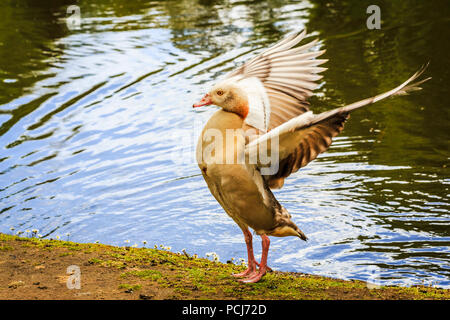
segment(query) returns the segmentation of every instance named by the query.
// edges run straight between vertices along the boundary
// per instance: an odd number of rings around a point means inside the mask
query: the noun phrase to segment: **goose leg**
[[[264,235],[261,235],[262,241],[262,255],[259,270],[259,272],[250,274],[247,278],[238,280],[247,283],[253,283],[257,282],[266,274],[267,268],[267,262],[268,252],[270,244],[270,240],[268,236]]]
[[[248,228],[244,229],[243,230],[243,231],[247,248],[248,258],[248,269],[243,272],[236,274],[231,274],[235,277],[245,277],[253,274],[256,273],[256,261],[254,257],[253,251],[252,240],[252,236]]]

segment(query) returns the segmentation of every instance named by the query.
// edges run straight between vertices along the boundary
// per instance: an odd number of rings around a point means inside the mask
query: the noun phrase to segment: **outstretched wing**
[[[246,79],[254,78],[261,82],[270,103],[270,119],[268,125],[269,131],[287,121],[307,111],[308,107],[307,98],[312,95],[312,91],[317,87],[316,81],[323,77],[317,74],[327,69],[317,66],[329,60],[315,58],[323,54],[326,50],[320,51],[308,51],[319,42],[317,39],[299,47],[293,48],[304,39],[306,33],[305,29],[303,32],[291,34],[273,46],[242,65],[227,76],[227,78]]]
[[[332,143],[332,139],[342,131],[345,123],[352,111],[391,96],[401,95],[421,89],[417,86],[431,78],[427,78],[413,83],[423,72],[428,65],[425,65],[411,77],[399,86],[385,93],[366,99],[357,102],[344,107],[338,108],[316,115],[310,111],[288,121],[280,126],[250,142],[246,147],[246,156],[256,160],[259,148],[267,148],[267,154],[278,151],[278,168],[277,172],[264,176],[271,188],[278,188],[282,187],[285,178],[313,160],[321,153],[327,150]],[[261,168],[268,167],[259,161],[257,165]],[[272,144],[272,139],[278,139],[278,144]],[[278,150],[272,150],[272,145],[278,146]]]

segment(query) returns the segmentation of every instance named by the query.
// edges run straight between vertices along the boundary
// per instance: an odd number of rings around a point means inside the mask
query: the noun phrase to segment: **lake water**
[[[268,265],[278,270],[302,272],[348,279],[359,279],[386,284],[430,284],[450,288],[449,139],[449,43],[450,9],[447,1],[403,2],[378,1],[382,19],[381,30],[367,30],[367,5],[360,1],[339,1],[338,5],[323,1],[146,1],[128,0],[18,1],[8,0],[0,3],[0,232],[10,234],[35,229],[44,237],[122,245],[152,246],[162,244],[174,251],[186,250],[203,256],[214,251],[222,261],[247,257],[243,234],[210,194],[195,162],[193,153],[199,131],[216,108],[192,109],[192,103],[198,100],[219,77],[292,31],[306,27],[312,38],[318,37],[322,40],[316,49],[325,48],[328,68],[316,96],[311,99],[311,109],[319,113],[387,90],[403,82],[423,64],[432,61],[425,75],[434,77],[420,91],[409,96],[386,100],[354,113],[328,152],[286,180],[285,188],[274,192],[310,240],[306,243],[296,238],[272,238]],[[81,26],[71,30],[65,21],[67,7],[74,4],[80,7]],[[260,240],[256,238],[255,252],[260,255]]]

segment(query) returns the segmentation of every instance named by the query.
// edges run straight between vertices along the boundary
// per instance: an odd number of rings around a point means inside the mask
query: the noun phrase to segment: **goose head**
[[[225,81],[217,84],[198,102],[193,105],[194,108],[204,106],[211,105],[215,105],[221,107],[225,111],[234,113],[238,115],[244,119],[247,117],[249,110],[248,100],[247,95],[243,89],[237,84],[229,81]]]

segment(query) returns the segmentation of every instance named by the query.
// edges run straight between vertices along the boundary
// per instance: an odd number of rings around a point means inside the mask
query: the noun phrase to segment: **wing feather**
[[[306,29],[299,33],[294,33],[289,35],[273,46],[242,65],[227,76],[227,79],[232,77],[239,76],[243,79],[254,77],[260,80],[266,90],[270,103],[270,120],[268,130],[272,129],[287,121],[308,111],[307,102],[307,98],[312,95],[312,91],[317,87],[316,81],[320,80],[323,77],[317,74],[326,70],[327,68],[317,67],[329,60],[323,59],[314,59],[323,54],[326,50],[314,51],[309,51],[314,47],[318,45],[318,39],[314,40],[300,46],[296,47],[306,36]]]
[[[308,111],[280,125],[271,131],[257,138],[246,146],[246,155],[249,157],[256,154],[263,145],[268,147],[268,154],[272,154],[272,139],[278,139],[278,171],[265,174],[262,169],[269,167],[272,164],[266,165],[258,162],[257,164],[265,178],[271,188],[280,188],[283,184],[286,177],[302,168],[317,157],[321,153],[327,150],[331,144],[334,137],[338,135],[344,128],[344,124],[349,117],[351,112],[362,107],[392,96],[407,94],[412,91],[421,90],[418,86],[431,78],[415,81],[424,71],[428,65],[425,65],[406,81],[397,87],[391,90],[373,97],[362,100],[352,104],[316,115]]]

